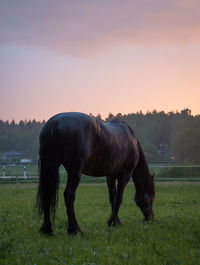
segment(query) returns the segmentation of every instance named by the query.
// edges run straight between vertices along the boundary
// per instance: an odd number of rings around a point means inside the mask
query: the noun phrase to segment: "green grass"
[[[158,265],[156,264],[177,265],[196,265],[200,264],[200,215],[199,206],[200,184],[157,184],[156,187],[157,192],[154,210],[155,214],[155,219],[150,223],[143,222],[143,218],[140,211],[133,202],[134,188],[132,184],[128,185],[125,191],[124,198],[119,214],[123,225],[115,227],[107,227],[106,221],[110,214],[110,206],[108,202],[108,195],[106,185],[102,184],[84,184],[80,185],[77,191],[77,195],[75,206],[78,222],[85,234],[73,236],[67,234],[67,222],[63,197],[64,186],[60,187],[59,201],[54,228],[56,234],[53,238],[42,235],[38,232],[41,222],[33,212],[33,208],[36,191],[36,184],[10,184],[8,185],[0,185],[0,265],[24,264],[29,265],[68,264],[78,265],[115,264]]]

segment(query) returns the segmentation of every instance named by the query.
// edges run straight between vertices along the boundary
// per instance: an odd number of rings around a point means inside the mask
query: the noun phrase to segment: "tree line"
[[[155,110],[151,112],[143,113],[141,111],[136,113],[124,114],[118,113],[116,116],[111,113],[103,120],[100,114],[96,116],[92,116],[102,121],[109,121],[115,119],[128,123],[135,132],[143,148],[149,163],[174,163],[195,164],[200,163],[200,115],[193,116],[190,109],[185,109],[179,112],[171,112],[165,113],[164,111],[158,112]],[[30,121],[21,121],[17,123],[13,120],[12,122],[4,121],[0,121],[0,155],[4,152],[12,150],[18,151],[26,155],[27,157],[32,159],[33,163],[37,163],[38,157],[39,142],[38,140],[40,131],[45,122],[38,122],[34,120]]]

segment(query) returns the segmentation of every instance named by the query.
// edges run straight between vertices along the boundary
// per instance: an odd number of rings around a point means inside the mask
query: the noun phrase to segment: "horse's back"
[[[71,112],[67,113],[61,113],[56,115],[49,119],[42,130],[40,140],[41,144],[47,140],[44,139],[52,139],[48,144],[49,146],[53,144],[55,152],[59,158],[61,164],[68,165],[80,165],[82,172],[88,175],[99,176],[115,174],[119,171],[126,170],[132,170],[137,163],[139,155],[137,143],[137,139],[128,125],[119,121],[101,122],[86,114],[75,112]],[[48,148],[46,148],[46,149],[48,153]]]
[[[50,118],[47,123],[56,122],[59,127],[59,129],[64,130],[62,129],[73,130],[79,130],[81,125],[83,127],[84,127],[92,124],[94,120],[92,117],[86,114],[78,112],[67,112],[65,113],[60,113]]]
[[[54,116],[48,120],[43,129],[40,135],[40,145],[49,134],[52,140],[52,144],[54,143],[55,147],[55,151],[59,156],[62,164],[66,160],[72,159],[80,157],[89,156],[91,151],[91,147],[93,143],[95,137],[96,131],[96,120],[90,116],[82,113],[76,112],[70,112],[66,113],[61,113]]]
[[[89,159],[86,163],[84,169],[84,173],[89,175],[98,176],[113,175],[117,176],[123,172],[133,170],[138,161],[139,157],[138,145],[137,140],[133,132],[127,124],[117,120],[112,122],[99,123],[98,136],[98,140]]]
[[[93,129],[95,129],[96,126],[95,121],[92,117],[86,114],[77,112],[69,112],[65,113],[60,113],[54,116],[49,119],[44,127],[52,127],[54,123],[54,127],[56,131],[59,135],[66,134],[71,134],[75,136],[79,134],[82,134],[84,130],[85,131],[87,132]]]

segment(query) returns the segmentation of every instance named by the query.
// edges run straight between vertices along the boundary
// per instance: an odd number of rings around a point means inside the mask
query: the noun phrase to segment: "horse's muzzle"
[[[154,217],[154,213],[152,208],[150,209],[148,210],[150,211],[143,212],[145,220],[145,221],[149,221],[153,219]]]

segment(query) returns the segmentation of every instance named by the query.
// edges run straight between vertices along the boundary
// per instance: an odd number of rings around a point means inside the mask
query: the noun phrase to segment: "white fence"
[[[149,167],[151,172],[155,172],[155,180],[158,181],[200,181],[200,165],[174,165],[154,164],[150,164]],[[9,183],[30,182],[28,183],[34,182],[38,182],[37,170],[37,166],[15,166],[17,165],[12,166],[8,165],[8,166],[3,165],[5,166],[0,166],[0,183]],[[82,182],[104,182],[106,181],[105,177],[101,178],[90,177],[83,175],[82,180]],[[183,174],[183,176],[180,175],[180,171],[178,177],[174,176],[174,177],[170,176],[173,175],[173,172],[169,173],[170,177],[165,176],[162,176],[162,174],[167,175],[166,172],[171,170],[178,170],[178,171],[182,170]],[[66,177],[62,177],[67,174],[66,173],[64,169],[62,167],[59,172],[60,172],[61,178],[61,182],[66,182]],[[185,173],[186,175],[188,170],[191,174],[189,176],[185,176]],[[195,173],[195,177],[191,172]]]

